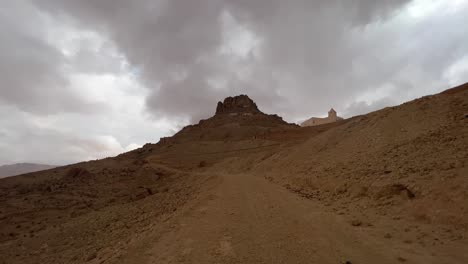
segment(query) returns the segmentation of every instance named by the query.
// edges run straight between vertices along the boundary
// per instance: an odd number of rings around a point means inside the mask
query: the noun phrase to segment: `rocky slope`
[[[311,263],[377,263],[466,263],[468,212],[468,166],[468,84],[440,94],[426,97],[395,107],[322,126],[303,128],[284,122],[279,116],[263,114],[248,96],[231,97],[219,103],[214,116],[183,129],[174,136],[113,158],[77,164],[0,180],[0,263],[126,263]]]
[[[410,219],[422,224],[442,225],[448,228],[446,235],[455,239],[464,237],[468,228],[468,119],[466,115],[468,108],[468,86],[464,85],[441,94],[432,96],[427,96],[399,106],[385,109],[363,116],[356,117],[309,140],[291,149],[281,151],[259,165],[259,172],[266,171],[268,178],[306,196],[336,204],[346,212],[360,214],[368,208],[374,208],[381,215],[397,219]]]

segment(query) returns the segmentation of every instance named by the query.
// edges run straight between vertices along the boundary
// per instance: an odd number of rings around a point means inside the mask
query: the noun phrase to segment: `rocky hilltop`
[[[428,96],[397,106],[333,123],[304,128],[284,122],[280,117],[262,113],[253,101],[245,95],[228,98],[217,104],[215,115],[194,125],[188,126],[173,136],[116,157],[76,164],[18,176],[0,179],[0,263],[314,263],[468,263],[466,251],[468,244],[468,84],[438,94]]]
[[[176,141],[219,140],[233,140],[250,139],[264,136],[275,131],[297,129],[297,125],[287,123],[280,117],[274,114],[272,115],[266,114],[259,110],[255,102],[245,94],[232,97],[228,97],[222,102],[218,102],[214,116],[204,120],[201,120],[198,124],[185,127],[170,139],[164,139],[164,143],[171,140]]]
[[[261,113],[257,106],[255,102],[246,95],[241,95],[233,97],[228,97],[222,102],[218,102],[215,115],[228,114],[235,114],[250,113],[252,114],[257,113]]]

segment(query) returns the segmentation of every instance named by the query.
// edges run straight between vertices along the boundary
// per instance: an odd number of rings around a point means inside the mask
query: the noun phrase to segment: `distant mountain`
[[[56,166],[40,164],[26,163],[16,163],[18,164],[6,165],[0,166],[0,178],[1,178],[18,175],[27,173],[40,171],[55,168]]]

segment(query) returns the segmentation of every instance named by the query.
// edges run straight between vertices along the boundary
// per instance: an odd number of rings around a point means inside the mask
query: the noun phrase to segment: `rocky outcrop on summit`
[[[259,110],[255,102],[246,95],[240,95],[232,97],[227,97],[222,102],[218,102],[216,112],[214,116],[204,120],[200,120],[199,124],[190,125],[185,127],[179,132],[172,137],[164,140],[164,142],[177,142],[203,140],[240,140],[256,138],[281,130],[298,129],[297,125],[287,123],[279,115],[268,115]]]
[[[243,113],[261,113],[261,112],[258,108],[255,102],[246,95],[240,95],[238,96],[232,97],[228,97],[223,101],[225,102],[218,102],[216,111],[216,115],[222,114]]]

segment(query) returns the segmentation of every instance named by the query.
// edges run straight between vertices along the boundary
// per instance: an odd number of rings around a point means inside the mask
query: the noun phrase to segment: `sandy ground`
[[[143,245],[138,246],[125,257],[114,263],[331,263],[468,263],[468,253],[462,244],[443,246],[425,247],[415,244],[405,243],[399,239],[383,235],[385,231],[375,227],[350,222],[347,218],[337,215],[318,203],[301,197],[258,176],[247,174],[224,174],[217,177],[215,185],[204,191],[204,195],[190,204],[181,215],[166,224],[171,227],[159,237],[155,236],[154,241],[145,241]]]

